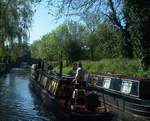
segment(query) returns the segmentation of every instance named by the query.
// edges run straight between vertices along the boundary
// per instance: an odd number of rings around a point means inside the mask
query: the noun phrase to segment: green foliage
[[[6,54],[6,50],[2,44],[0,44],[0,62],[3,62],[3,60]]]
[[[126,76],[137,77],[144,77],[142,76],[150,77],[150,69],[149,67],[148,71],[143,71],[140,65],[140,60],[138,59],[131,59],[133,60],[122,58],[116,58],[112,59],[103,59],[99,61],[82,61],[83,67],[89,72],[107,72],[115,74],[121,74]],[[66,73],[69,73],[71,70],[72,65],[68,66],[65,66],[63,70],[65,70],[62,72]]]
[[[1,9],[1,15],[0,19],[1,23],[1,32],[0,30],[1,36],[0,41],[5,41],[7,40],[11,45],[14,41],[15,38],[18,42],[20,42],[27,39],[28,30],[31,24],[32,14],[33,16],[32,5],[31,0],[14,0],[16,1],[8,0],[2,0],[0,1]]]
[[[66,25],[67,29],[67,33],[65,37],[65,39],[63,43],[63,47],[64,53],[66,60],[70,61],[69,62],[69,63],[72,62],[79,60],[83,58],[84,58],[84,48],[82,47],[83,39],[85,35],[85,27],[82,25],[76,22],[70,21],[71,22],[67,22]]]
[[[84,31],[84,27],[77,23],[72,21],[71,21],[63,24],[58,27],[53,31],[50,33],[43,36],[41,40],[37,41],[36,41],[31,45],[31,49],[32,57],[36,58],[40,58],[48,60],[58,60],[60,53],[61,51],[63,54],[63,59],[67,60],[67,62],[71,62],[76,61],[83,58],[84,54],[82,48],[82,39],[84,35],[85,37]]]
[[[73,15],[77,13],[84,21],[86,25],[86,27],[76,22],[70,21],[71,22],[66,22],[58,27],[54,31],[32,45],[32,55],[37,58],[45,58],[48,60],[58,60],[58,56],[60,56],[60,53],[63,53],[63,59],[69,62],[68,63],[82,59],[90,60],[90,61],[84,62],[86,69],[90,71],[108,71],[116,73],[119,73],[136,76],[140,76],[145,74],[149,75],[149,70],[145,72],[142,70],[141,65],[143,64],[147,69],[150,64],[150,33],[149,29],[150,23],[150,0],[144,0],[143,1],[137,0],[114,0],[94,1],[80,0],[76,1],[68,0],[60,0],[59,2],[54,0],[49,0],[49,6],[54,7],[55,13],[57,17],[59,17],[65,14]],[[133,60],[125,59],[120,59],[121,57],[129,58]],[[65,71],[68,71],[68,67],[65,67]],[[102,59],[106,57],[108,59]],[[95,60],[95,62],[91,61],[92,60]],[[101,59],[101,61],[97,61]]]
[[[52,34],[49,35],[49,34],[43,36],[41,40],[39,41],[35,41],[31,46],[31,54],[33,58],[39,58],[49,60],[53,61],[51,60],[57,60],[57,51],[56,51],[57,49],[55,40],[54,36],[55,36],[54,34],[56,33],[52,33]]]
[[[118,28],[109,23],[98,23],[94,32],[89,32],[87,33],[84,41],[85,41],[85,44],[88,49],[88,57],[92,60],[98,60],[102,58],[108,58],[121,57],[121,40],[123,40],[122,34],[121,33],[118,29]]]
[[[116,27],[111,24],[107,23],[102,23],[98,25],[96,31],[96,33],[98,40],[97,52],[99,52],[99,54],[97,53],[95,53],[99,55],[99,57],[104,58],[102,57],[107,58],[120,57],[121,55],[121,41],[119,41],[123,39],[123,38],[120,32]]]
[[[134,41],[134,43],[136,46],[138,48],[134,48],[137,50],[137,53],[136,53],[141,59],[142,64],[145,69],[149,69],[148,68],[150,65],[150,47],[150,33],[149,29],[150,23],[150,1],[148,0],[141,0],[143,1],[138,0],[134,0],[130,1],[131,0],[126,0],[125,2],[125,6],[128,11],[129,15],[129,19],[130,25],[129,29],[130,33],[131,36]],[[138,44],[135,44],[136,42]]]
[[[15,61],[15,58],[21,55],[17,55],[17,53],[21,53],[24,54],[24,52],[23,51],[27,51],[28,50],[20,50],[20,48],[19,47],[18,51],[22,51],[22,52],[17,52],[16,48],[16,44],[19,44],[19,46],[25,45],[24,43],[28,41],[29,37],[29,29],[31,25],[33,12],[32,5],[32,3],[35,1],[33,0],[0,0],[0,43],[5,46],[4,47],[5,52],[2,53],[6,56],[12,56],[13,61]],[[11,48],[11,52],[7,52],[6,49],[10,50]],[[28,46],[22,48],[24,48],[24,49]],[[12,53],[13,52],[15,53]]]
[[[122,34],[120,32],[118,28],[109,23],[99,23],[96,27],[94,32],[90,32],[86,27],[76,22],[70,21],[64,23],[58,27],[50,33],[43,36],[41,40],[37,41],[34,42],[31,46],[32,57],[36,58],[40,58],[48,60],[58,60],[60,52],[60,50],[63,54],[63,60],[67,60],[67,63],[72,63],[72,62],[85,59],[98,60],[102,58],[108,58],[121,57],[121,41],[119,40],[123,40]]]
[[[15,47],[11,49],[11,54],[10,52],[11,60],[14,64],[15,63],[17,58],[18,53],[19,51],[18,52],[19,47],[16,45],[13,46]]]
[[[17,43],[15,43],[13,44],[13,48],[8,48],[7,53],[10,53],[8,54],[11,58],[11,60],[14,64],[15,63],[17,58],[20,57],[28,57],[29,58],[31,54],[30,51],[30,49],[28,43],[25,42],[21,44],[21,45]]]
[[[72,69],[72,67],[70,66],[65,66],[63,69],[63,73],[71,73]]]
[[[67,40],[69,41],[65,41],[64,44],[64,51],[66,58],[69,62],[69,63],[72,62],[80,60],[82,56],[82,50],[79,42],[75,40]]]

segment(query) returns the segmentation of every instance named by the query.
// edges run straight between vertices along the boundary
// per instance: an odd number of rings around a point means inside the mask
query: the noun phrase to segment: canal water
[[[29,88],[29,85],[30,71],[28,70],[14,68],[7,74],[0,77],[0,121],[55,121],[56,119],[53,113],[51,112],[43,106],[39,99],[36,98],[32,93]]]

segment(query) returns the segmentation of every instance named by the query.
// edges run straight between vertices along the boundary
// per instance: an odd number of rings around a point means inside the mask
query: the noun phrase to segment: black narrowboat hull
[[[112,90],[108,90],[100,87],[90,86],[89,85],[89,90],[96,90],[99,94],[100,95],[104,97],[106,105],[107,108],[113,112],[120,118],[124,121],[128,121],[132,119],[135,121],[150,121],[150,101],[148,100],[144,100],[134,97],[129,96],[116,92]]]
[[[112,117],[113,119],[113,114],[109,112],[94,113],[93,111],[93,113],[89,112],[89,113],[74,112],[70,110],[66,109],[59,104],[58,99],[54,96],[53,96],[46,90],[34,80],[32,79],[31,78],[30,84],[30,88],[42,101],[45,105],[46,106],[54,113],[59,120],[68,121],[111,121]]]
[[[31,80],[30,83],[30,85],[29,85],[32,92],[42,101],[43,105],[52,111],[56,116],[57,117],[62,120],[69,121],[69,119],[68,115],[65,114],[65,110],[60,107],[59,106],[56,101],[55,97],[50,95],[47,91],[48,90],[46,90],[40,86],[40,85],[35,82],[37,81]]]

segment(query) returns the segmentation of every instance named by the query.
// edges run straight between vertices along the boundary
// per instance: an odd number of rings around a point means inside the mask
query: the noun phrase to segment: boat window
[[[111,80],[110,89],[117,90],[115,91],[120,91],[121,90],[122,80],[121,79],[113,78]]]
[[[42,84],[45,88],[47,81],[47,79],[49,78],[45,77],[42,83]]]
[[[138,96],[138,82],[132,82],[132,85],[130,94]]]
[[[98,80],[96,81],[96,85],[102,87],[103,85],[104,77],[98,77]]]
[[[42,86],[43,81],[45,77],[43,74],[41,77],[40,83]]]
[[[122,83],[121,92],[126,93],[124,94],[129,94],[131,90],[132,82],[128,80],[123,80]]]
[[[54,93],[56,83],[57,82],[53,81],[52,86],[52,93]]]
[[[48,91],[51,92],[53,91],[51,91],[52,89],[52,82],[54,81],[50,81],[49,84]]]
[[[50,83],[49,77],[46,84],[46,87],[44,87],[48,90]]]
[[[55,82],[54,91],[53,89],[53,94],[56,95],[57,90],[58,86],[58,82]]]
[[[58,84],[57,80],[53,80],[52,82],[51,89],[52,90],[50,90],[53,95],[55,95],[57,90]]]
[[[110,86],[111,78],[106,77],[104,78],[103,87],[105,88],[109,88]]]
[[[51,90],[49,91],[53,92],[54,84],[55,83],[53,79],[51,85]]]
[[[53,94],[54,85],[55,81],[53,80],[52,80],[49,86],[49,92]]]

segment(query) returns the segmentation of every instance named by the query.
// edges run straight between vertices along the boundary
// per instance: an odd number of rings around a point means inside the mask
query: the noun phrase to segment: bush
[[[121,74],[134,77],[139,77],[143,76],[150,77],[150,69],[149,67],[148,71],[143,71],[140,65],[140,60],[138,59],[125,59],[116,58],[112,59],[103,59],[99,61],[81,61],[82,63],[84,68],[89,72],[108,72],[116,74]],[[68,65],[70,66],[65,66],[63,69],[64,73],[69,73],[71,71],[72,67],[72,66]],[[58,67],[57,68],[58,70]]]

